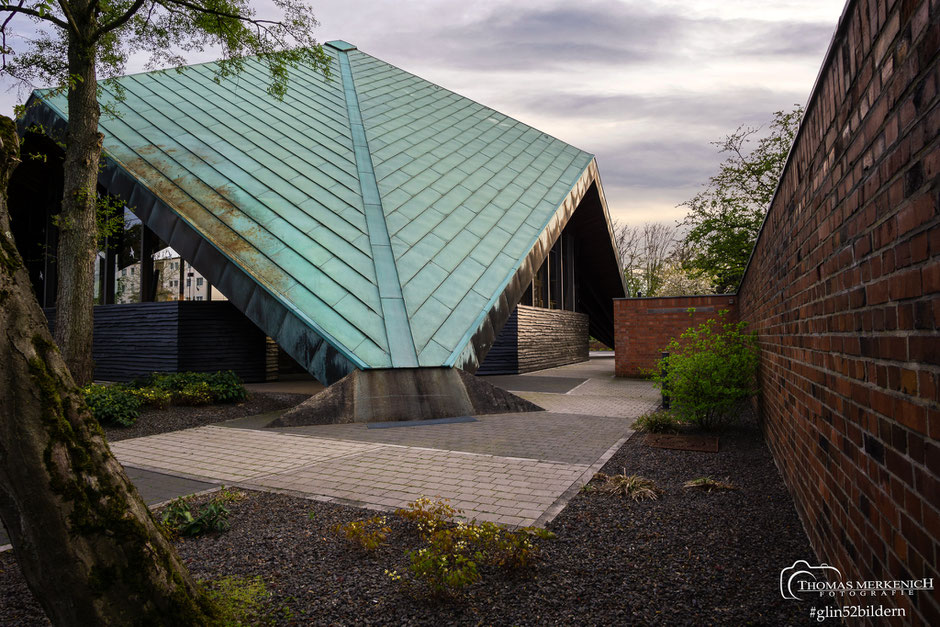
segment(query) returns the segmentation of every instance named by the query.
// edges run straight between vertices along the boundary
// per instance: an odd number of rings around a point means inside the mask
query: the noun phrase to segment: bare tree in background
[[[660,295],[664,280],[665,274],[671,263],[671,257],[677,243],[675,227],[663,223],[648,222],[641,225],[629,225],[620,221],[614,221],[615,240],[620,254],[629,296],[655,296]]]
[[[688,244],[683,240],[676,241],[660,274],[660,284],[655,296],[679,296],[709,294],[714,293],[714,277],[705,273],[691,273],[687,269],[692,252]]]

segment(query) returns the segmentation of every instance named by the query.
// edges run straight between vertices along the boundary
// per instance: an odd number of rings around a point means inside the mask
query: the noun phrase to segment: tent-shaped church
[[[588,334],[613,346],[612,299],[625,295],[601,183],[593,156],[511,118],[375,58],[340,40],[323,45],[330,58],[330,76],[302,67],[292,70],[288,92],[282,101],[268,95],[266,70],[260,61],[249,59],[243,72],[217,83],[213,63],[119,77],[122,99],[106,83],[100,100],[120,113],[100,119],[106,165],[99,178],[100,189],[121,199],[152,236],[176,252],[264,334],[319,380],[329,385],[355,370],[442,368],[507,372],[576,361],[587,357]],[[68,125],[65,96],[35,91],[20,129],[39,123],[52,135]],[[140,265],[140,301],[153,300],[153,267]],[[108,260],[102,276],[116,272]],[[224,344],[241,341],[233,333]]]

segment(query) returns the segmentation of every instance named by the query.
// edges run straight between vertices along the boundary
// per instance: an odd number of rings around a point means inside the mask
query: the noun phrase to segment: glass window
[[[203,278],[200,277],[196,279],[196,283],[197,287],[198,287],[203,285]]]

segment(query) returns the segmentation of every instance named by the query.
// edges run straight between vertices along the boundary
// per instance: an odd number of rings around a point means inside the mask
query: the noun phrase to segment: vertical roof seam
[[[381,198],[368,145],[347,50],[340,50],[338,54],[341,78],[347,109],[363,203],[382,309],[389,354],[393,367],[418,367],[419,363],[408,316],[403,297],[395,259],[392,249]]]

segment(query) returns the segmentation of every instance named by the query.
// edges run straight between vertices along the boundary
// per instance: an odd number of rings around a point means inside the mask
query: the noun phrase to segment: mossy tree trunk
[[[32,591],[55,625],[118,625],[141,624],[194,625],[211,623],[215,611],[186,570],[176,552],[111,453],[100,428],[84,406],[76,386],[51,337],[10,232],[6,193],[8,180],[20,157],[15,127],[10,118],[0,117],[0,356],[0,502],[0,518],[10,535],[16,559]]]
[[[102,136],[98,129],[100,109],[97,99],[96,46],[91,42],[97,25],[94,9],[90,0],[73,0],[67,56],[69,73],[68,96],[69,121],[66,139],[62,210],[58,220],[59,237],[58,250],[55,338],[74,380],[80,384],[88,384],[93,378],[92,344],[93,318],[94,265],[96,261],[97,233],[95,216],[97,200],[97,176],[102,147]]]

